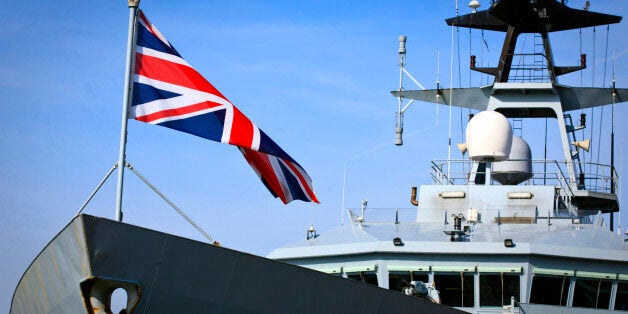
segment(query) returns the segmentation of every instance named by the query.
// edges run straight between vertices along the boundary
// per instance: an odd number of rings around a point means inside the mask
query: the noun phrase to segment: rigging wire
[[[525,47],[526,47],[528,37],[528,33],[527,33],[525,34],[524,35],[524,39],[520,50],[520,54],[518,64],[518,68],[515,77],[516,78],[518,74],[519,69],[522,69],[521,80],[521,81],[525,82],[525,73],[523,69],[525,65],[523,60],[524,58],[523,56]]]
[[[449,113],[448,136],[448,142],[447,165],[447,181],[450,177],[451,155],[451,145],[452,123],[452,115],[453,93],[453,65],[454,59],[453,61],[454,55],[454,30],[455,26],[452,24],[451,31],[451,38],[450,61],[450,84]],[[458,1],[456,1],[456,16],[458,12]]]
[[[346,174],[347,162],[345,159],[343,169],[343,178],[342,193],[342,197],[341,216],[341,226],[344,226],[344,220],[345,202],[346,182]]]
[[[487,56],[489,51],[488,45],[485,39],[484,32],[483,28],[481,31],[481,33],[482,39],[486,47],[487,51]],[[481,65],[484,60],[484,47],[481,47],[480,54],[480,63]],[[480,76],[480,87],[482,84],[482,82],[485,76],[488,77],[488,75],[483,73],[481,73]]]
[[[615,67],[616,59],[615,50],[613,50],[613,59],[612,92],[611,122],[611,144],[610,142],[611,150],[610,154],[611,172],[611,193],[615,193],[619,200],[621,200],[621,182],[615,182],[616,178],[614,175],[615,171],[614,152],[615,147],[614,132],[614,112],[617,93],[616,90],[616,76]],[[621,229],[621,213],[619,213],[618,228],[618,235]],[[620,161],[622,170],[623,173],[623,161]],[[618,185],[619,191],[615,191],[616,184]],[[610,213],[612,222],[613,213]],[[623,153],[623,146],[622,148],[622,155]],[[611,225],[611,232],[612,230],[612,223]],[[623,154],[621,158],[623,159]]]
[[[459,26],[456,26],[456,33],[457,57],[458,79],[458,83],[460,89],[461,87],[461,71],[460,48],[460,35]],[[459,108],[461,126],[462,124],[462,108]],[[456,15],[457,17],[459,13],[458,8],[458,1],[456,1]],[[450,109],[450,130],[451,128],[452,121],[451,112],[451,107]],[[449,146],[451,149],[451,133],[450,131],[449,140]],[[453,79],[451,83],[452,83],[451,87],[453,88],[453,81]],[[452,45],[454,44],[453,41],[453,36],[452,39]],[[452,54],[453,52],[453,45],[452,47]],[[452,104],[450,100],[450,102],[450,107]],[[449,174],[448,176],[448,181],[449,179]]]
[[[610,29],[610,25],[607,25],[606,32],[605,52],[604,62],[603,77],[603,82],[602,87],[605,87],[605,81],[607,73],[606,71],[607,69],[608,48],[609,36]]]
[[[437,78],[436,82],[437,92],[436,94],[437,102],[435,106],[436,112],[435,123],[435,127],[438,127],[439,123],[439,106],[440,96],[438,92],[439,89],[440,91],[440,49],[437,49]]]
[[[457,53],[458,73],[458,84],[460,89],[462,86],[462,82],[461,75],[462,77],[461,69],[461,65],[460,40],[460,36],[459,27],[456,27],[457,37]],[[460,134],[462,138],[463,122],[463,108],[459,108],[460,124]]]
[[[592,80],[591,86],[595,88],[595,66],[596,48],[595,50],[596,42],[596,28],[594,25],[593,29],[592,38],[592,72],[591,71],[592,75],[591,81]],[[591,116],[590,122],[591,120],[590,127],[589,138],[593,138],[593,133],[595,126],[594,124],[595,120],[595,112],[594,107],[591,107],[591,108],[590,112]],[[589,173],[591,170],[592,164],[591,166],[589,163]],[[593,158],[593,152],[591,152],[591,161]]]
[[[472,48],[472,30],[473,29],[469,28],[469,59],[471,58]],[[468,87],[471,87],[472,77],[472,72],[474,71],[469,70],[469,74]]]
[[[461,57],[460,50],[460,35],[459,28],[457,25],[456,29],[457,43],[457,56],[458,76],[458,83],[460,89],[461,87],[461,64],[460,55]]]
[[[464,143],[466,141],[465,134],[464,122],[463,113],[463,108],[460,108],[460,143]],[[472,50],[472,31],[470,27],[469,30],[469,52],[468,56],[470,61]],[[473,70],[469,69],[469,76],[468,85],[469,89],[471,87],[472,77],[472,71]],[[464,163],[463,164],[463,171],[467,172],[466,171],[466,167]],[[468,113],[470,114],[472,109],[468,109]],[[463,159],[464,157],[464,153],[461,152],[462,156]]]
[[[620,155],[620,172],[619,177],[623,178],[623,145],[621,146]],[[621,200],[621,196],[623,195],[622,190],[623,185],[620,180],[618,184],[618,199]],[[618,235],[621,235],[621,214],[620,212],[618,219],[618,227],[617,229]]]
[[[596,163],[600,163],[601,140],[602,136],[602,131],[604,112],[604,106],[601,106],[600,110],[599,127],[598,131],[597,152],[597,156]],[[604,57],[603,80],[602,87],[605,87],[606,72],[607,66],[608,51],[609,29],[610,31],[609,25],[607,25],[606,34],[605,53]],[[599,174],[599,167],[596,167],[596,178]]]
[[[580,28],[579,31],[579,53],[582,57],[583,53],[583,49],[582,38],[583,38],[582,33],[582,28]],[[583,79],[583,75],[584,71],[580,70],[579,72],[580,76],[580,87],[584,87]],[[586,131],[583,127],[581,136],[583,141],[586,137]],[[582,154],[582,160],[586,165],[587,154]],[[581,118],[584,114],[584,110],[585,109],[581,108]]]
[[[582,30],[580,27],[579,32],[579,50],[581,56],[583,54],[582,41]],[[583,71],[579,71],[580,73],[580,87],[583,87]],[[581,109],[581,113],[585,112],[584,111],[584,109]]]

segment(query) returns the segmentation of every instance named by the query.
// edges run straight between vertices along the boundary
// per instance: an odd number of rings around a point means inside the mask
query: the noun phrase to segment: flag
[[[159,125],[191,134],[207,139],[237,146],[247,161],[274,197],[278,197],[286,204],[293,200],[299,200],[318,203],[310,178],[301,166],[250,120],[209,82],[185,61],[171,44],[146,17],[140,10],[138,16],[132,105],[130,111],[131,117],[139,121]]]

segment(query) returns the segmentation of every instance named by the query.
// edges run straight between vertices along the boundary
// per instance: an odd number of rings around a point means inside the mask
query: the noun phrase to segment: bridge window
[[[509,305],[511,302],[511,297],[515,296],[515,299],[519,299],[520,293],[520,274],[498,273],[500,274],[480,274],[480,306],[498,306]]]
[[[608,309],[610,299],[612,284],[611,280],[599,279],[578,278],[575,285],[573,304],[574,307],[582,307],[602,309]]]
[[[628,282],[624,281],[619,281],[617,287],[617,292],[616,296],[614,309],[619,310],[628,311]]]
[[[369,284],[373,285],[378,286],[378,282],[376,273],[374,272],[359,272],[355,273],[349,273],[347,274],[347,278]]]
[[[541,276],[535,275],[533,278],[531,290],[530,303],[566,306],[568,293],[569,293],[570,277],[566,276]]]
[[[474,277],[473,273],[467,272],[461,272],[459,273],[435,273],[434,278],[435,286],[440,295],[441,304],[458,307],[474,307]]]
[[[412,281],[421,281],[427,283],[429,280],[427,272],[407,271],[404,272],[400,271],[391,271],[389,274],[389,290],[401,291]]]

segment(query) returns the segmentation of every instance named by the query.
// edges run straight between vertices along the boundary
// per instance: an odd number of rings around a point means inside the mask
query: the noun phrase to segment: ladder
[[[534,44],[533,53],[534,56],[532,69],[533,73],[531,75],[531,82],[548,82],[550,77],[545,74],[547,67],[547,63],[545,59],[545,52],[541,35],[535,32],[533,43]],[[547,80],[545,79],[547,76]]]
[[[512,120],[512,124],[513,134],[518,136],[522,138],[523,120],[522,118],[513,118]]]

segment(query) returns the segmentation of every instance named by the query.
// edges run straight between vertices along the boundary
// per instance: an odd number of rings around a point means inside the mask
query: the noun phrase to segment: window
[[[409,283],[412,281],[421,281],[427,283],[429,280],[428,274],[426,272],[406,271],[391,271],[389,274],[389,289],[392,290],[401,292],[406,285],[404,282]]]
[[[628,282],[622,281],[618,282],[618,283],[614,309],[616,310],[620,310],[627,311],[628,309]]]
[[[373,285],[378,286],[378,282],[376,273],[372,272],[359,272],[355,273],[351,273],[347,274],[347,278],[369,284]]]
[[[573,301],[573,307],[582,307],[602,309],[608,309],[609,305],[612,283],[610,280],[600,279],[578,278],[575,287]]]
[[[474,277],[473,273],[466,273],[462,272],[460,273],[436,273],[434,276],[435,287],[439,292],[440,299],[442,304],[450,306],[463,307],[474,307]]]
[[[500,274],[480,274],[480,306],[498,306],[509,305],[513,296],[518,300],[520,293],[520,274],[498,273]]]
[[[570,277],[568,276],[541,276],[535,275],[533,278],[531,290],[530,303],[566,306],[568,293],[569,293]]]

